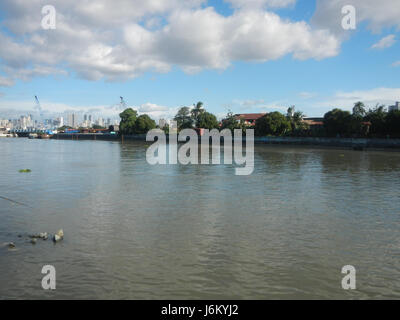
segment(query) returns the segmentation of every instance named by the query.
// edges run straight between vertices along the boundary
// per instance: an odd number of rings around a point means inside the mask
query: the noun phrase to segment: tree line
[[[400,111],[397,110],[387,111],[384,105],[377,104],[375,107],[367,111],[365,105],[361,102],[357,102],[354,106],[352,112],[342,110],[337,108],[330,111],[324,115],[324,126],[327,136],[356,137],[375,137],[379,138],[386,137],[391,137],[395,138],[400,137]]]
[[[395,111],[387,112],[385,106],[379,104],[374,108],[367,111],[365,105],[361,102],[355,103],[352,112],[346,111],[336,108],[326,113],[323,118],[323,125],[311,126],[304,121],[304,114],[300,111],[296,111],[294,106],[289,107],[286,114],[277,111],[268,113],[256,120],[254,125],[250,125],[241,118],[239,118],[229,111],[225,118],[220,122],[214,114],[206,111],[202,102],[199,102],[191,107],[184,107],[180,108],[174,118],[177,123],[178,131],[189,128],[220,129],[228,129],[232,131],[236,129],[245,130],[251,128],[255,130],[255,134],[259,136],[284,136],[315,137],[400,137],[400,111]],[[128,108],[121,113],[120,132],[124,134],[143,134],[152,129],[157,127],[155,121],[145,114],[138,116],[135,110]],[[168,132],[169,128],[167,126],[161,129]]]

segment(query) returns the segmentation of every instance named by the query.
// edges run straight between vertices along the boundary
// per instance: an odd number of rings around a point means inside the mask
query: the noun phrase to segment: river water
[[[28,205],[23,206],[0,198],[0,299],[255,299],[367,299],[400,298],[400,152],[368,152],[280,146],[255,146],[255,170],[251,176],[235,176],[233,165],[185,165],[151,166],[145,160],[146,142],[130,142],[39,140],[4,138],[0,140],[0,195]],[[42,232],[53,233],[62,228],[65,234],[64,240],[57,244],[41,240],[35,245],[29,243],[28,234]],[[356,268],[356,290],[343,290],[341,268],[350,264]],[[42,290],[43,265],[53,265],[56,270],[56,290]],[[4,244],[13,241],[17,249],[9,250]],[[20,173],[19,169],[32,169],[31,173]]]

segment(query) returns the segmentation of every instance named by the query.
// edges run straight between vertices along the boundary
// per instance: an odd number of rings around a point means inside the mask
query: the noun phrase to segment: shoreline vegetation
[[[296,110],[295,106],[288,107],[286,115],[277,111],[268,113],[252,114],[258,116],[249,121],[244,115],[234,114],[230,111],[223,120],[218,121],[216,116],[206,111],[201,101],[191,107],[181,107],[173,119],[176,123],[174,130],[180,131],[184,129],[206,129],[210,130],[215,129],[221,130],[228,129],[233,132],[237,128],[245,134],[246,129],[254,129],[255,136],[262,137],[332,138],[387,139],[400,139],[400,110],[386,111],[386,106],[377,104],[373,109],[367,110],[363,102],[356,102],[351,112],[335,108],[325,114],[323,118],[306,118],[303,112]],[[121,121],[118,132],[123,135],[143,134],[152,129],[158,128],[168,133],[171,128],[167,125],[161,128],[156,125],[155,121],[145,114],[138,116],[135,110],[128,108],[120,114]]]
[[[254,143],[259,144],[301,145],[346,148],[351,148],[355,150],[374,149],[400,149],[400,110],[386,111],[386,106],[377,104],[374,108],[367,111],[365,105],[361,102],[355,103],[352,112],[335,108],[325,114],[323,118],[314,118],[308,121],[303,112],[295,110],[295,106],[289,107],[286,114],[277,111],[268,113],[256,114],[249,114],[256,117],[249,122],[243,115],[234,115],[230,110],[222,121],[218,121],[216,116],[206,111],[201,101],[191,107],[184,107],[180,108],[174,118],[175,126],[171,127],[166,124],[161,128],[146,114],[138,115],[136,110],[129,108],[120,113],[121,121],[117,133],[113,128],[96,128],[64,129],[62,133],[56,133],[48,138],[55,139],[90,140],[146,140],[146,133],[150,130],[158,128],[168,135],[170,129],[179,132],[185,129],[195,129],[199,132],[203,129],[211,130],[215,129],[220,130],[228,129],[232,132],[238,129],[245,135],[246,129],[254,129],[255,136]]]

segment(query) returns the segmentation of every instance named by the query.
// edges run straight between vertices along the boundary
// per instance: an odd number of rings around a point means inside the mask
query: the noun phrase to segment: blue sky
[[[336,5],[330,7],[328,1],[300,0],[252,0],[249,5],[242,0],[222,1],[216,0],[210,1],[192,0],[190,5],[175,1],[152,0],[152,5],[136,2],[114,1],[114,7],[81,8],[78,2],[44,1],[36,0],[28,5],[20,1],[3,0],[0,6],[0,119],[26,112],[35,106],[33,98],[37,94],[48,115],[74,111],[117,116],[119,112],[119,96],[123,96],[129,105],[156,118],[171,118],[178,108],[202,101],[206,109],[222,117],[229,109],[236,113],[279,111],[284,112],[291,104],[309,116],[321,116],[334,106],[350,110],[354,102],[361,100],[371,107],[380,102],[388,105],[400,99],[400,19],[400,5],[397,0],[383,0],[375,9],[369,0],[332,0]],[[338,23],[343,5],[351,2],[356,10],[357,28],[353,31],[345,31]],[[55,30],[42,30],[41,25],[41,8],[46,4],[53,4],[57,13]],[[124,10],[118,12],[118,2]]]

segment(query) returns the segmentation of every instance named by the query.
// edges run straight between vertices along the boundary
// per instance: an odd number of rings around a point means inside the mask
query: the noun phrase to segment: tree
[[[363,119],[366,115],[365,105],[361,102],[356,102],[353,108],[353,116],[357,118]]]
[[[225,119],[223,121],[222,119],[222,124],[221,128],[224,129],[228,129],[232,131],[233,133],[234,129],[240,129],[245,130],[246,128],[246,126],[244,122],[244,119],[240,119],[238,120],[236,116],[229,110]]]
[[[394,111],[390,111],[387,115],[386,121],[387,125],[387,130],[389,135],[393,137],[400,137],[400,111],[396,110],[392,110]]]
[[[131,134],[135,133],[135,123],[137,119],[137,111],[136,111],[131,108],[127,108],[121,113],[120,114],[121,121],[120,122],[120,133],[125,134]]]
[[[375,108],[373,109],[369,109],[365,117],[365,120],[371,122],[370,134],[374,135],[375,136],[383,136],[387,134],[387,130],[386,123],[387,112],[385,111],[385,107],[386,106],[377,104]]]
[[[280,136],[290,132],[291,127],[290,123],[286,117],[282,113],[278,112],[272,112],[256,120],[255,129],[255,133],[258,135],[271,135]]]
[[[67,129],[74,129],[70,126],[68,126],[64,125],[64,126],[58,128],[59,131],[63,131]]]
[[[304,116],[303,112],[299,111],[295,112],[295,106],[292,106],[288,108],[287,113],[287,118],[290,123],[292,132],[298,134],[305,130],[309,129],[309,127],[303,120]]]
[[[199,118],[203,113],[204,115],[205,110],[203,108],[203,104],[202,102],[198,102],[193,108],[191,111],[191,116],[196,127],[199,128],[199,122],[200,118]]]
[[[210,129],[208,130],[214,129],[219,127],[219,123],[215,115],[212,114],[208,112],[202,112],[202,113],[198,115],[196,128],[197,127],[198,128]]]
[[[95,124],[93,124],[92,127],[94,129],[104,129],[105,127]]]
[[[193,127],[193,118],[192,120],[190,109],[187,107],[182,107],[178,112],[174,118],[174,119],[177,123],[178,129],[180,130]]]
[[[324,126],[328,135],[334,136],[339,135],[347,135],[352,133],[353,120],[351,115],[349,111],[344,111],[340,109],[335,108],[324,115]]]
[[[144,134],[153,129],[156,128],[156,122],[147,115],[145,114],[141,115],[140,115],[136,120],[134,128],[134,133],[139,134]]]

